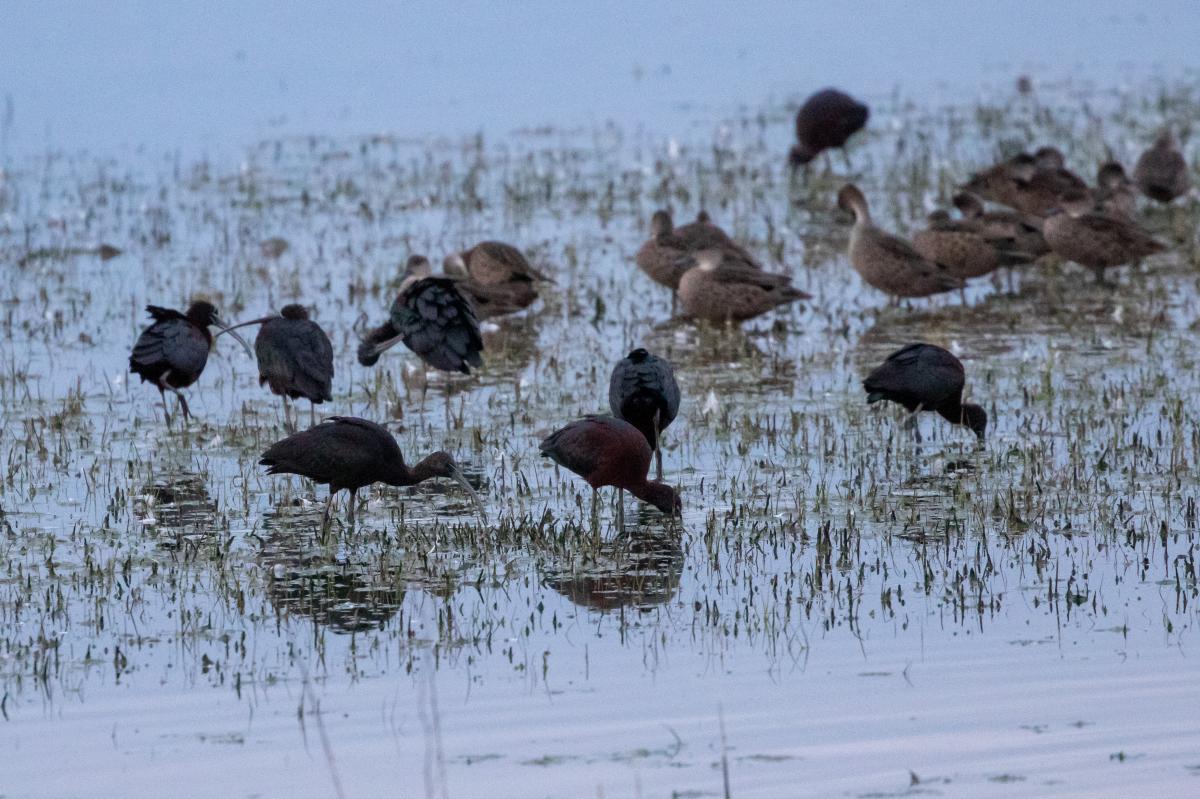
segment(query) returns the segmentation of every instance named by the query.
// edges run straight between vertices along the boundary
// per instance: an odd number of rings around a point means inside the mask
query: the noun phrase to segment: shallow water
[[[790,185],[782,168],[790,109],[766,91],[748,113],[731,104],[672,111],[686,126],[610,122],[472,135],[277,135],[237,150],[237,159],[99,150],[10,157],[0,187],[0,257],[4,264],[0,510],[0,794],[7,796],[156,795],[723,796],[772,796],[1191,795],[1200,776],[1195,706],[1197,381],[1196,204],[1147,211],[1146,223],[1175,245],[1106,291],[1073,266],[1048,263],[966,293],[896,310],[860,283],[844,258],[846,228],[832,201],[841,178],[816,172],[807,185]],[[486,496],[491,524],[482,528],[454,485],[373,490],[357,526],[318,536],[323,491],[254,466],[258,453],[283,434],[281,405],[258,386],[253,363],[224,337],[190,396],[196,423],[168,432],[154,390],[128,380],[126,359],[149,302],[177,306],[203,292],[230,317],[251,318],[296,298],[308,302],[336,345],[335,400],[319,410],[389,420],[409,458],[445,446]],[[1195,118],[1200,87],[1147,78],[1130,92],[1052,82],[1028,100],[999,89],[986,101],[880,100],[850,166],[884,225],[909,230],[969,171],[1016,144],[1057,142],[1087,175],[1109,147],[1129,164],[1163,118]],[[485,369],[475,378],[422,377],[408,352],[390,351],[373,370],[354,361],[356,322],[383,314],[409,252],[441,253],[487,236],[522,244],[557,280],[533,311],[488,333]],[[583,483],[535,456],[539,437],[576,416],[603,409],[610,364],[640,343],[674,360],[686,403],[665,444],[667,475],[682,486],[686,512],[678,528],[629,499],[629,532],[590,534]],[[817,298],[731,332],[670,322],[669,298],[632,267],[650,212],[669,203],[682,219],[702,207]],[[993,418],[987,448],[929,418],[916,444],[893,409],[865,406],[858,379],[896,346],[917,338],[953,347],[967,364],[969,393]],[[276,235],[290,244],[276,260],[259,243]],[[123,251],[108,261],[90,252],[103,242]]]

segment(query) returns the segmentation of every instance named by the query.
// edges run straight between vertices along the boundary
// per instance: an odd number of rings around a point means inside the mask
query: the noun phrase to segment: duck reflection
[[[405,589],[399,570],[378,561],[352,559],[334,545],[324,542],[320,535],[320,507],[313,507],[311,524],[306,518],[309,514],[297,513],[292,509],[272,511],[265,516],[263,544],[258,560],[268,575],[268,595],[278,612],[305,616],[337,633],[356,633],[382,628],[398,611],[404,601]]]
[[[628,607],[644,610],[669,602],[678,592],[684,560],[680,535],[664,528],[655,529],[653,525],[662,521],[660,514],[639,513],[640,529],[619,535],[600,544],[599,552],[586,560],[578,559],[547,570],[543,575],[543,583],[579,606],[602,611]]]

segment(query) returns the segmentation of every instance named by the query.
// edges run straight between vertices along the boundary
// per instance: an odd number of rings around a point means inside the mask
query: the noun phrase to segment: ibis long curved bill
[[[467,480],[465,476],[457,466],[453,466],[450,470],[452,478],[461,485],[471,499],[476,508],[482,523],[487,526],[488,520],[486,510],[481,498]]]
[[[215,326],[218,327],[218,332],[213,336],[214,340],[224,333],[229,333],[232,338],[239,342],[251,358],[255,357],[254,351],[246,340],[241,335],[236,332],[236,328],[264,322],[273,317],[230,325],[218,317],[215,320]]]

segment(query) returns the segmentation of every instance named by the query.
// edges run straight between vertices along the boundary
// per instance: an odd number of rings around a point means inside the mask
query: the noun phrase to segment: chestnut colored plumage
[[[666,360],[653,355],[643,348],[637,348],[616,364],[610,377],[609,404],[613,415],[634,425],[643,434],[655,455],[657,480],[663,480],[662,459],[658,438],[677,416],[681,397],[671,364]]]
[[[856,186],[847,184],[839,191],[837,200],[840,209],[853,213],[855,220],[849,239],[848,256],[851,264],[867,284],[895,298],[906,297],[921,297],[962,288],[966,284],[963,280],[949,273],[945,267],[925,258],[907,242],[876,227],[871,218],[866,198]]]
[[[365,366],[374,366],[382,352],[401,341],[427,364],[437,369],[470,374],[470,367],[481,367],[483,344],[474,307],[458,288],[453,278],[432,277],[430,264],[424,256],[415,255],[409,258],[399,292],[390,309],[388,321],[366,334],[358,349],[358,361]]]
[[[1169,203],[1188,192],[1191,184],[1188,166],[1172,132],[1168,129],[1161,132],[1153,146],[1139,157],[1134,170],[1134,181],[1145,196],[1162,203]]]
[[[134,345],[129,361],[130,372],[139,376],[143,382],[152,382],[159,389],[168,425],[170,417],[165,398],[165,391],[169,390],[177,395],[185,420],[191,416],[186,399],[180,390],[194,384],[205,368],[214,337],[208,328],[212,326],[228,329],[219,317],[215,307],[207,301],[198,301],[189,306],[186,313],[151,305],[145,309],[155,321],[140,334]],[[248,344],[235,332],[230,333],[249,351]]]
[[[868,404],[886,400],[900,404],[913,414],[922,411],[936,412],[952,423],[965,426],[975,432],[981,444],[985,439],[988,417],[982,406],[961,402],[965,381],[965,371],[960,360],[948,351],[938,346],[914,342],[889,355],[885,362],[871,372],[863,382]]]
[[[457,280],[458,289],[473,302],[477,318],[481,320],[514,313],[529,307],[538,297],[536,282],[552,282],[546,276],[532,266],[520,250],[503,242],[485,241],[469,249],[447,256],[443,263],[443,273]]]
[[[652,456],[650,447],[642,433],[627,421],[610,416],[588,416],[571,423],[546,437],[540,444],[540,452],[565,468],[584,478],[593,489],[593,523],[596,519],[599,487],[612,486],[621,491],[628,490],[635,496],[653,505],[667,515],[679,515],[682,501],[674,488],[662,482],[646,480]],[[618,503],[618,526],[624,528],[623,502]]]
[[[435,452],[412,467],[407,466],[395,438],[381,425],[360,418],[335,416],[310,429],[294,434],[274,444],[262,454],[259,464],[268,467],[267,474],[296,474],[330,487],[323,518],[323,526],[328,524],[332,499],[339,490],[350,491],[349,519],[354,520],[356,494],[359,489],[378,482],[394,486],[409,486],[437,477],[454,479],[464,487],[482,514],[482,504],[450,455],[444,451]]]
[[[1054,252],[1064,258],[1092,269],[1099,283],[1105,283],[1104,270],[1123,264],[1138,263],[1143,258],[1165,250],[1166,246],[1127,216],[1094,210],[1094,203],[1090,195],[1075,191],[1064,197],[1061,210],[1047,218],[1043,226],[1043,232],[1047,242]]]
[[[865,126],[869,116],[869,110],[866,105],[835,89],[826,88],[810,96],[797,112],[795,126],[797,143],[790,151],[789,162],[793,168],[807,164],[821,152],[831,148],[842,148],[850,137]]]

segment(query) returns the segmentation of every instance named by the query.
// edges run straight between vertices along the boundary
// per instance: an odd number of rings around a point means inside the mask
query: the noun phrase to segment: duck
[[[1088,191],[1086,183],[1063,166],[1064,160],[1060,151],[1051,147],[1042,147],[1033,154],[1023,152],[973,175],[962,188],[983,198],[1031,215],[1044,216],[1057,206],[1063,194],[1070,191]]]
[[[1171,129],[1164,129],[1157,137],[1152,147],[1141,155],[1135,165],[1133,179],[1140,191],[1147,197],[1161,203],[1167,204],[1190,191],[1191,183],[1188,166]]]
[[[1137,209],[1135,187],[1121,164],[1115,161],[1108,161],[1099,166],[1097,174],[1097,186],[1093,194],[1096,206],[1102,212],[1121,215],[1131,218],[1136,217]]]
[[[1133,220],[1123,215],[1096,211],[1092,196],[1081,192],[1072,192],[1064,196],[1061,208],[1047,218],[1043,227],[1043,233],[1052,251],[1067,260],[1076,262],[1093,270],[1099,283],[1105,283],[1104,269],[1130,263],[1137,264],[1141,259],[1167,249],[1165,244],[1156,239]]]
[[[975,195],[968,192],[958,192],[952,199],[952,203],[960,213],[963,221],[970,222],[983,236],[1011,239],[1016,250],[1029,255],[1031,262],[1050,251],[1042,233],[1043,218],[1037,216],[1012,210],[986,210],[982,201]]]
[[[978,226],[967,220],[953,220],[946,211],[940,210],[929,214],[927,228],[913,235],[913,248],[925,258],[942,266],[951,274],[965,280],[986,275],[1000,267],[1030,262],[1031,256],[1015,249],[1015,242],[1011,237],[985,235]]]
[[[783,305],[800,300],[811,299],[811,295],[792,286],[790,276],[768,273],[744,258],[738,249],[714,247],[689,254],[682,259],[686,264],[679,284],[678,297],[685,314],[694,319],[712,322],[742,322],[761,315]]]
[[[518,312],[532,305],[538,299],[537,282],[554,282],[532,266],[524,254],[516,247],[500,241],[484,241],[466,250],[452,253],[443,259],[443,274],[457,281],[459,290],[474,304],[477,319],[484,320]]]
[[[875,226],[871,218],[866,198],[856,186],[849,183],[840,189],[837,198],[839,208],[854,215],[855,221],[849,237],[848,256],[851,264],[867,284],[889,295],[894,299],[922,297],[964,288],[966,281],[953,275],[943,266],[924,257],[908,242]]]

